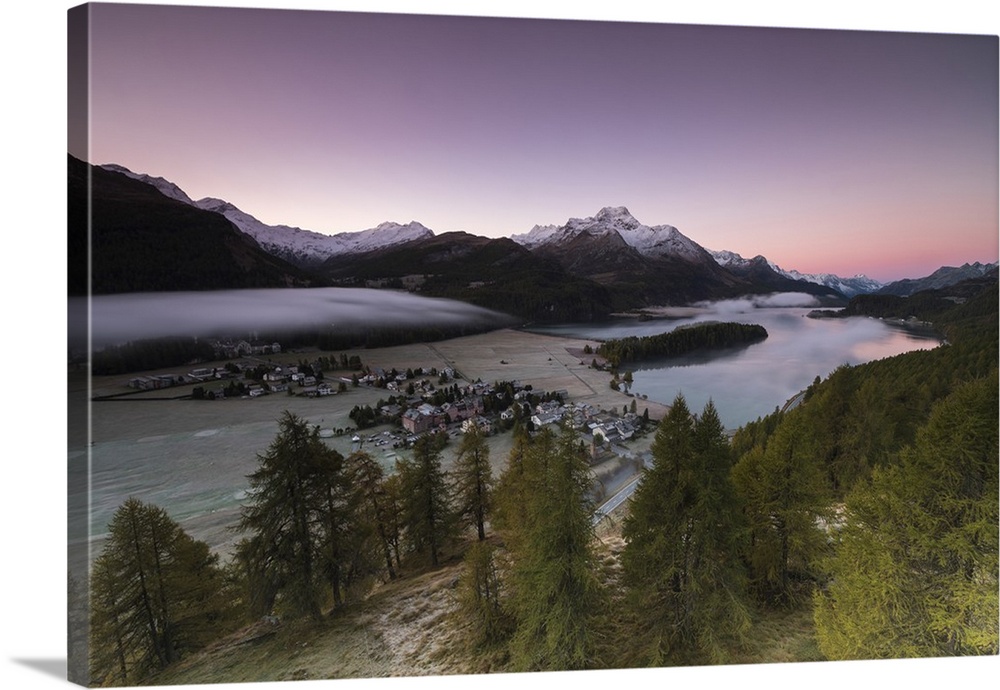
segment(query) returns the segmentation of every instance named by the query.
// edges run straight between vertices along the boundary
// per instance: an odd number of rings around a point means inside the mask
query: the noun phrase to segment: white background
[[[0,590],[0,677],[5,688],[44,688],[65,686],[65,460],[65,228],[66,148],[65,65],[66,10],[76,3],[53,0],[15,0],[4,5],[0,27],[0,48],[3,52],[2,110],[4,144],[0,175],[3,205],[0,226],[0,273],[3,277],[3,393],[0,399],[4,440],[2,463],[3,586]],[[998,35],[997,8],[987,0],[954,0],[938,3],[841,0],[837,2],[706,1],[656,9],[646,0],[616,0],[612,2],[497,1],[461,2],[339,1],[201,2],[190,0],[189,4],[590,19],[738,25],[890,30]],[[586,689],[618,684],[648,686],[737,684],[742,688],[789,686],[821,688],[904,684],[911,688],[992,685],[1000,675],[998,657],[984,659],[920,660],[904,662],[834,663],[562,674],[307,682],[308,687],[369,688],[463,688],[472,683],[490,689],[525,683],[535,686],[565,681]],[[267,690],[289,687],[275,682],[246,686]]]

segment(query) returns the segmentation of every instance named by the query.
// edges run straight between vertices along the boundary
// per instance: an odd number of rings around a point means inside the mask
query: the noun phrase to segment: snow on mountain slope
[[[397,223],[387,222],[366,230],[328,235],[285,225],[272,226],[265,224],[229,203],[218,199],[206,198],[196,202],[197,207],[223,214],[242,231],[255,239],[266,250],[300,264],[319,263],[335,255],[362,253],[433,236],[433,232],[416,221],[401,225]]]
[[[106,170],[119,173],[153,186],[166,196],[190,205],[195,205],[188,195],[175,184],[161,177],[155,177],[145,174],[135,173],[121,165],[113,164],[107,164],[100,167]]]
[[[113,172],[123,174],[153,186],[166,196],[198,208],[223,215],[241,231],[254,239],[266,251],[301,266],[320,263],[334,255],[367,252],[415,240],[434,236],[433,232],[416,221],[404,225],[388,222],[366,230],[329,235],[286,225],[268,225],[224,200],[208,197],[194,201],[176,185],[163,178],[136,173],[121,165],[107,164],[100,167]]]
[[[669,225],[647,226],[635,219],[625,207],[604,207],[594,217],[582,218],[570,218],[563,226],[551,225],[542,226],[537,225],[525,234],[512,235],[511,239],[529,249],[566,244],[583,233],[598,238],[615,232],[629,245],[645,256],[658,257],[676,257],[696,262],[704,261],[711,258],[705,249],[682,234],[674,227]]]
[[[851,278],[844,278],[830,273],[814,274],[804,274],[795,270],[785,270],[763,257],[757,257],[766,261],[771,268],[777,273],[791,279],[804,281],[832,288],[847,297],[852,297],[858,294],[872,293],[883,287],[881,283],[862,274],[857,275]],[[721,266],[738,268],[748,266],[753,259],[746,259],[737,253],[726,250],[708,252]]]
[[[865,294],[874,293],[882,287],[882,283],[863,274],[858,274],[850,278],[846,278],[827,273],[815,274],[803,274],[795,270],[779,271],[788,277],[824,285],[837,290],[847,297],[852,297],[858,294]]]

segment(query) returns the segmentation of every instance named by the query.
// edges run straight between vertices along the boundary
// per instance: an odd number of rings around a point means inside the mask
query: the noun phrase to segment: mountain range
[[[761,255],[748,260],[730,251],[709,251],[670,225],[646,226],[622,206],[601,208],[593,217],[572,218],[562,225],[537,225],[527,233],[493,239],[462,232],[435,233],[418,222],[383,223],[371,229],[329,235],[284,225],[267,225],[224,200],[209,197],[194,201],[172,181],[134,172],[120,165],[89,166],[71,156],[69,162],[71,289],[84,290],[80,275],[74,280],[73,250],[86,251],[72,230],[86,225],[86,195],[90,192],[93,259],[91,288],[95,293],[133,291],[336,285],[405,288],[433,296],[451,297],[536,320],[594,319],[616,311],[772,292],[810,293],[826,305],[842,304],[855,295],[936,287],[996,269],[996,265],[969,264],[957,269],[945,267],[926,278],[884,285],[863,275],[846,278],[828,274],[809,275],[781,268]]]
[[[710,252],[719,264],[739,273],[747,273],[755,271],[763,272],[765,264],[773,272],[792,281],[803,281],[830,288],[847,297],[874,292],[886,287],[882,283],[862,274],[849,278],[844,278],[830,273],[814,274],[804,274],[794,270],[785,270],[760,255],[750,259],[746,259],[732,251],[723,250]]]

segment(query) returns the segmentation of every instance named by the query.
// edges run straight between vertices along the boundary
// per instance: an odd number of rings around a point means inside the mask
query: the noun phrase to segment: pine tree
[[[725,661],[728,647],[741,640],[749,626],[749,615],[744,599],[745,582],[740,557],[740,530],[734,516],[734,493],[730,483],[731,453],[714,405],[709,403],[696,424],[682,395],[678,395],[660,424],[652,448],[655,463],[643,475],[622,530],[627,545],[622,554],[623,575],[631,610],[639,622],[642,638],[647,640],[646,660],[656,665],[671,661]]]
[[[221,568],[205,543],[192,539],[161,509],[130,497],[115,513],[109,526],[108,541],[93,566],[91,585],[91,678],[97,684],[135,685],[152,673],[176,661],[185,653],[200,648],[223,631],[230,617]]]
[[[829,563],[830,585],[815,596],[815,618],[820,648],[829,659],[843,659],[998,654],[998,531],[1000,495],[998,476],[997,378],[995,374],[962,386],[935,406],[927,424],[919,430],[915,444],[903,450],[898,465],[874,470],[871,482],[858,486],[847,498],[842,527],[837,531],[836,550]]]
[[[485,540],[485,524],[492,505],[493,480],[489,454],[489,447],[478,427],[474,426],[464,436],[455,461],[453,472],[455,482],[454,495],[457,502],[456,508],[461,527],[475,526],[479,541]]]

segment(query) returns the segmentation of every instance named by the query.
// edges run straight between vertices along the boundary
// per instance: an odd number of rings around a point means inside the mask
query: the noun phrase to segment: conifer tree
[[[455,461],[453,472],[455,482],[454,495],[457,502],[456,510],[462,527],[475,526],[479,541],[485,540],[485,525],[488,515],[492,508],[493,481],[490,460],[489,447],[478,426],[473,426],[464,436]]]
[[[827,516],[831,493],[818,458],[812,434],[804,422],[803,407],[783,414],[775,433],[767,439],[766,446],[756,445],[741,458],[733,469],[734,486],[744,508],[749,530],[748,560],[751,586],[762,600],[769,603],[782,604],[792,602],[798,593],[796,581],[814,576],[816,561],[825,553],[827,538],[820,525]]]
[[[441,465],[441,450],[437,440],[428,435],[419,438],[414,446],[412,460],[401,460],[397,462],[397,470],[400,476],[403,524],[414,551],[429,554],[431,565],[438,567],[442,545],[453,535],[455,522],[447,475]]]
[[[623,574],[631,610],[640,624],[641,637],[647,641],[646,660],[656,665],[668,662],[725,661],[728,647],[741,640],[749,626],[749,615],[745,602],[745,580],[740,557],[740,529],[734,517],[734,494],[728,474],[732,464],[728,442],[713,403],[707,405],[700,419],[695,423],[683,396],[678,394],[658,428],[652,448],[655,463],[643,475],[622,530],[627,543],[622,555]]]
[[[477,541],[469,547],[464,559],[463,569],[459,584],[459,600],[461,609],[473,624],[474,644],[481,646],[488,646],[502,642],[509,636],[513,628],[513,620],[505,605],[505,587],[500,575],[497,549],[488,541]]]
[[[339,601],[341,581],[340,564],[343,532],[342,524],[349,519],[342,509],[342,461],[339,455],[323,443],[319,436],[319,428],[286,411],[279,421],[279,432],[266,452],[258,456],[258,469],[249,476],[250,498],[243,508],[237,530],[251,535],[242,541],[237,552],[237,559],[252,590],[249,595],[267,613],[279,595],[288,614],[321,618],[325,596],[322,579],[328,583],[335,601]]]
[[[384,513],[386,533],[386,537],[392,552],[392,557],[397,573],[401,570],[401,544],[404,527],[403,522],[403,506],[401,477],[397,472],[385,477],[382,485],[384,498]]]
[[[555,670],[582,669],[593,663],[592,654],[596,644],[592,624],[602,607],[603,595],[595,573],[592,551],[592,506],[587,498],[590,481],[586,450],[571,430],[565,429],[558,439],[546,427],[524,450],[520,480],[515,486],[523,495],[523,518],[513,524],[518,533],[504,538],[511,551],[512,609],[516,619],[516,630],[511,641],[512,661],[518,670]]]
[[[524,426],[516,424],[513,430],[513,441],[511,450],[508,455],[507,462],[497,481],[494,493],[494,508],[493,525],[503,532],[505,542],[512,548],[510,541],[515,540],[523,531],[523,524],[525,520],[524,505],[527,498],[528,482],[526,461],[531,440]]]
[[[315,475],[312,482],[310,501],[312,510],[311,527],[316,539],[319,571],[326,580],[333,599],[334,610],[340,608],[344,603],[347,588],[367,570],[365,562],[367,531],[358,523],[357,516],[359,508],[360,494],[356,485],[350,482],[344,470],[344,460],[340,453],[326,447],[318,438],[318,429],[314,428]]]
[[[372,547],[384,564],[386,573],[390,580],[397,578],[397,571],[393,561],[394,530],[392,511],[393,502],[388,493],[385,474],[380,464],[366,452],[360,451],[352,454],[345,461],[351,472],[351,481],[359,493],[358,520],[358,529],[370,532],[373,537]]]
[[[928,423],[919,430],[915,444],[903,450],[898,465],[874,470],[871,481],[857,487],[847,498],[842,526],[836,532],[836,551],[829,563],[830,585],[815,596],[815,618],[820,649],[830,659],[890,658],[998,653],[998,532],[1000,493],[998,477],[997,375],[993,375],[961,386],[935,406]]]
[[[198,649],[222,632],[229,619],[228,603],[224,595],[224,583],[217,556],[210,554],[207,544],[192,539],[160,508],[130,497],[115,513],[109,526],[108,541],[94,564],[91,582],[91,679],[98,684],[132,685],[179,659],[184,653]]]

